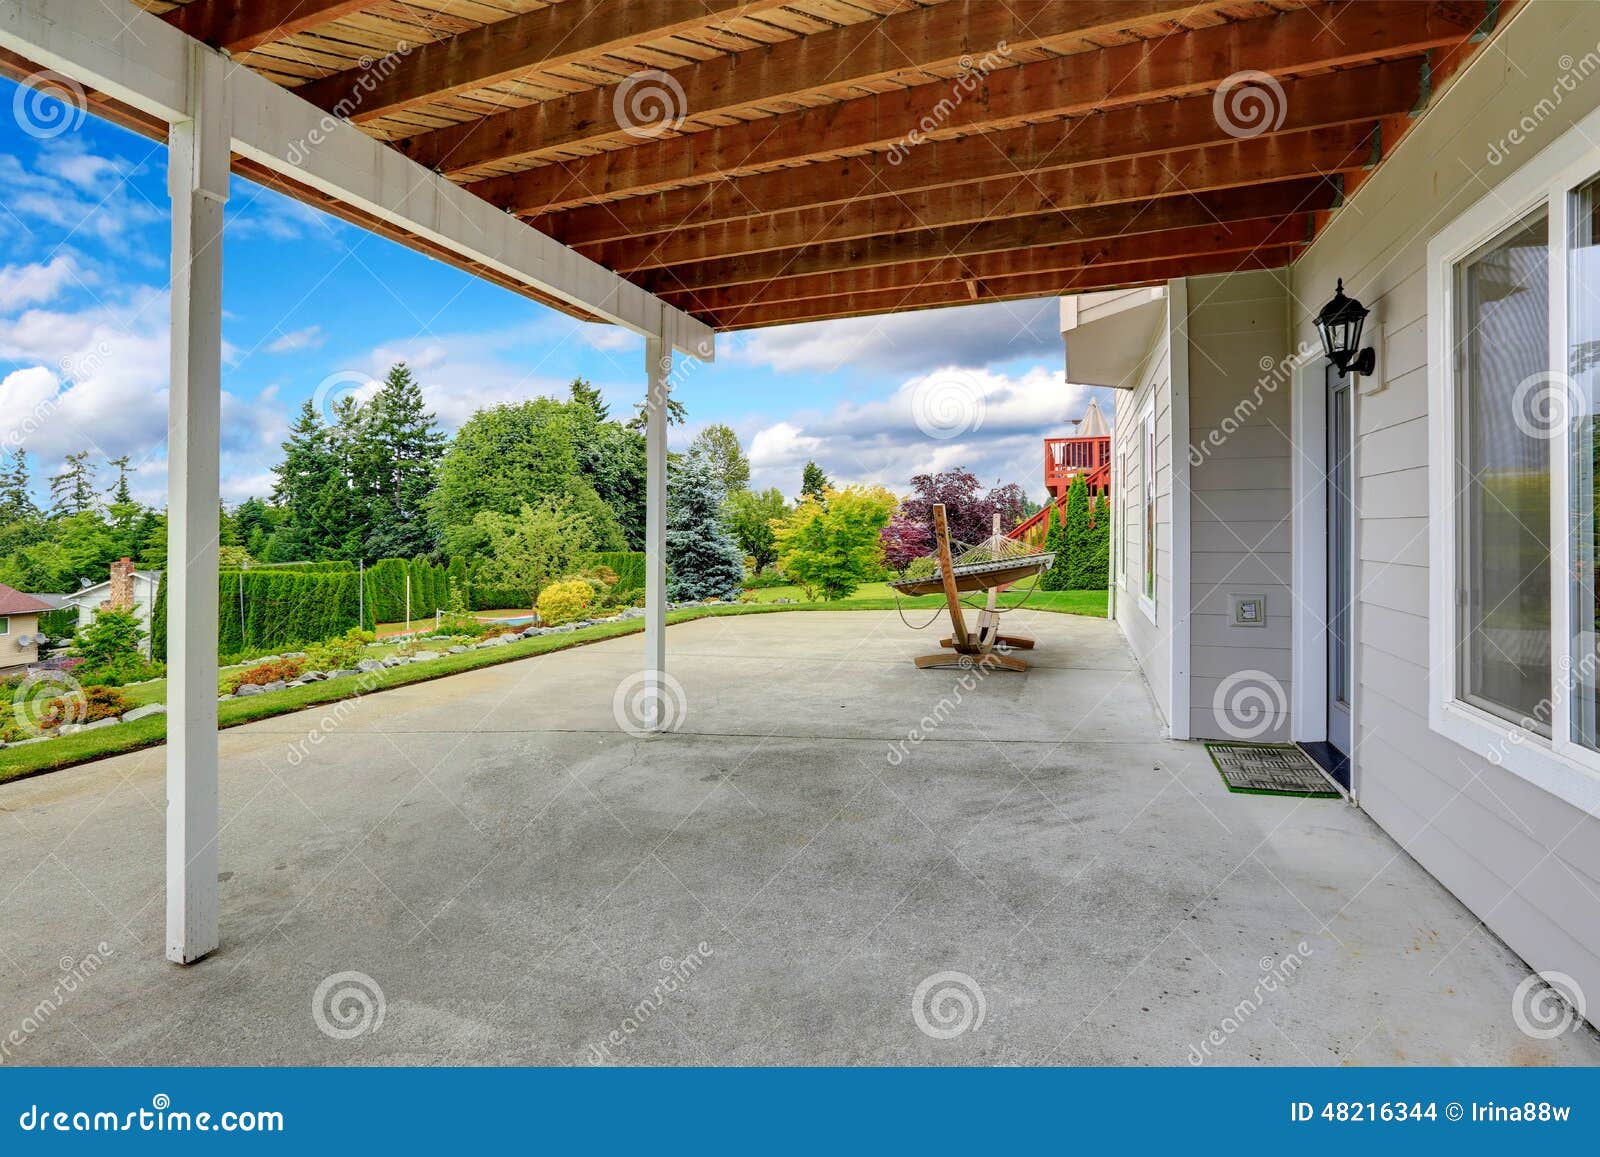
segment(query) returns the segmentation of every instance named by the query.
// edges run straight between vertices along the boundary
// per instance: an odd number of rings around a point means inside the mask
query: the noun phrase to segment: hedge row
[[[432,565],[420,560],[384,559],[365,569],[370,611],[378,622],[399,622],[406,618],[406,579],[410,577],[410,614],[412,619],[425,618],[448,606],[448,577],[446,568]]]
[[[373,602],[367,600],[364,622],[360,614],[361,596],[358,574],[350,569],[306,571],[271,568],[219,573],[219,600],[218,655],[231,655],[258,649],[290,649],[331,638],[359,625],[371,630]],[[163,661],[167,656],[167,580],[164,573],[152,618],[152,650],[154,657]]]
[[[645,586],[646,562],[644,553],[633,551],[615,551],[613,552],[597,552],[592,556],[591,565],[609,567],[617,576],[617,590],[642,590]]]

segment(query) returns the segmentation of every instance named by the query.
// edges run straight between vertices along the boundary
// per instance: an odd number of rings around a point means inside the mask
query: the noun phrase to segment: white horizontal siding
[[[1551,105],[1563,55],[1592,49],[1600,40],[1600,4],[1534,3],[1522,7],[1503,31],[1435,102],[1379,170],[1332,219],[1315,244],[1292,269],[1294,339],[1316,341],[1311,319],[1340,276],[1382,326],[1376,381],[1363,383],[1357,402],[1358,470],[1357,785],[1363,807],[1533,967],[1567,972],[1588,995],[1591,1018],[1600,1002],[1600,821],[1434,733],[1428,726],[1429,616],[1453,611],[1428,605],[1428,462],[1427,345],[1426,247],[1431,236],[1600,102],[1600,85],[1585,80]],[[1514,127],[1530,136],[1503,165],[1487,162],[1490,144],[1506,139]]]

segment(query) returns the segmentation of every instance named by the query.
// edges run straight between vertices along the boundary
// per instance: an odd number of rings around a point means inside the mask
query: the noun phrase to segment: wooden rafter
[[[1356,124],[1124,159],[1100,165],[938,188],[907,195],[865,199],[845,205],[799,210],[726,222],[705,228],[575,247],[598,263],[622,272],[946,226],[995,222],[1004,218],[1060,213],[1125,202],[1140,203],[1167,193],[1211,191],[1358,169],[1371,160],[1371,125]]]
[[[635,195],[687,183],[711,181],[779,165],[813,161],[858,148],[892,149],[944,102],[934,135],[1014,127],[1033,119],[1078,115],[1159,99],[1212,93],[1229,77],[1248,70],[1276,75],[1412,55],[1461,40],[1475,29],[1484,5],[1473,0],[1465,3],[1351,4],[1328,11],[1313,9],[1198,29],[1159,40],[1127,44],[997,71],[987,77],[980,96],[952,104],[946,80],[612,151],[474,183],[472,190],[497,204],[531,215],[620,194]]]
[[[163,18],[189,35],[235,54],[240,54],[336,20],[377,4],[380,0],[254,0],[250,3],[239,3],[234,0],[194,0],[165,14]]]
[[[825,274],[776,279],[756,284],[662,293],[664,299],[686,311],[723,313],[786,302],[892,290],[908,291],[931,285],[958,283],[975,300],[978,286],[1025,274],[1063,273],[1085,268],[1225,253],[1238,253],[1307,243],[1311,235],[1309,212],[1283,217],[1224,222],[1157,232],[1141,232],[1079,242],[1037,246],[1024,250],[892,264]]]
[[[1210,96],[1197,96],[954,140],[927,142],[894,164],[886,153],[827,161],[575,209],[529,220],[533,225],[573,246],[648,235],[810,206],[840,204],[854,199],[906,194],[970,182],[1071,168],[1233,140],[1218,123]],[[1423,66],[1419,58],[1380,64],[1363,69],[1291,80],[1283,84],[1286,116],[1276,131],[1283,133],[1367,121],[1414,110],[1420,93]]]
[[[795,97],[813,90],[849,82],[864,85],[924,69],[956,66],[966,59],[980,66],[987,54],[997,67],[1018,50],[1059,44],[1196,14],[1222,6],[1221,0],[1006,0],[940,3],[783,42],[763,50],[728,55],[674,69],[652,83],[682,97],[680,114],[700,117]],[[576,94],[567,100],[528,105],[472,122],[423,134],[399,146],[415,160],[448,173],[467,171],[484,164],[521,160],[554,150],[628,134],[628,126],[617,118],[626,94],[616,85]]]
[[[1069,214],[1024,217],[873,237],[852,241],[723,259],[647,271],[632,280],[657,294],[754,283],[932,260],[1025,250],[1035,247],[1260,218],[1276,218],[1329,208],[1338,196],[1337,186],[1322,179],[1308,179],[1198,195],[1184,194],[1157,198],[1146,202],[1094,207]]]
[[[1162,283],[1175,277],[1282,268],[1294,260],[1304,246],[1287,246],[1272,249],[1122,265],[1094,266],[1070,274],[1033,274],[980,283],[976,300],[983,302],[1050,297],[1096,290]],[[734,330],[878,314],[905,312],[942,306],[971,304],[973,300],[963,285],[933,285],[912,291],[898,290],[855,294],[703,315],[704,319],[720,330]]]
[[[360,123],[444,97],[509,79],[536,69],[568,64],[588,56],[619,49],[778,6],[784,0],[670,0],[668,4],[642,3],[635,0],[572,0],[491,23],[468,32],[418,46],[401,56],[390,75],[373,82],[362,68],[349,69],[299,87],[298,93],[323,109],[350,108],[350,118]],[[465,127],[473,135],[484,130],[486,122],[478,119]]]

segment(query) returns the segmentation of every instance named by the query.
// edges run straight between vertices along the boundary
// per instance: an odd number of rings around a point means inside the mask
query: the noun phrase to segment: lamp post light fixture
[[[1361,348],[1359,343],[1364,322],[1370,311],[1358,301],[1345,295],[1340,278],[1334,296],[1315,318],[1315,324],[1321,338],[1326,356],[1338,370],[1341,377],[1352,371],[1369,376],[1375,368],[1375,351],[1372,347]]]

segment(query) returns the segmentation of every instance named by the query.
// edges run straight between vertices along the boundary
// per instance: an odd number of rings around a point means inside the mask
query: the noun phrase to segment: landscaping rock
[[[124,722],[131,722],[154,715],[165,714],[167,710],[164,704],[154,703],[136,708],[125,713],[122,718]]]
[[[261,694],[265,691],[265,687],[258,685],[248,684],[242,684],[234,691],[234,697],[247,697]]]
[[[334,679],[350,677],[356,675],[358,672],[348,669],[335,669],[327,673],[325,677],[328,679]]]
[[[498,635],[484,641],[484,646],[489,647],[499,647],[508,645],[513,641],[511,636],[507,635]]]
[[[367,673],[381,670],[385,668],[385,661],[377,659],[366,659],[358,662],[356,666],[356,670],[363,673]]]
[[[623,610],[621,617],[625,619],[632,619],[643,618],[646,613],[645,608],[634,607],[630,607]]]
[[[422,662],[439,659],[444,656],[438,651],[426,650],[415,652],[411,659],[412,662]]]
[[[446,650],[448,654],[456,654],[463,653],[468,649],[466,646],[457,644],[449,647]]]
[[[299,660],[307,659],[307,653],[302,651],[286,652],[283,656],[284,659]]]
[[[326,678],[326,673],[319,671],[306,671],[301,675],[301,679],[307,681],[319,681]]]
[[[81,730],[87,730],[102,729],[122,722],[119,718],[111,717],[102,719],[82,725]]]

